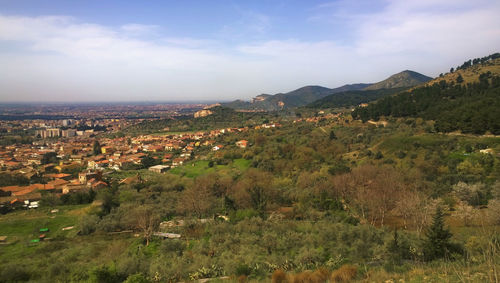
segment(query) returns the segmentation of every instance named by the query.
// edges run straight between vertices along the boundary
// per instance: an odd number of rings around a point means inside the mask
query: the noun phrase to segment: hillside
[[[365,90],[347,91],[336,93],[315,101],[311,103],[306,106],[308,108],[324,109],[329,108],[345,107],[356,106],[362,103],[365,103],[379,99],[386,96],[392,95],[397,93],[409,89],[403,87],[401,88],[384,89],[372,90]]]
[[[274,95],[262,94],[254,98],[252,102],[240,100],[234,100],[236,101],[222,104],[226,107],[242,110],[263,110],[268,111],[279,110],[285,108],[298,107],[303,106],[334,93],[342,92],[352,90],[360,90],[370,85],[371,84],[351,84],[342,86],[341,87],[332,89],[320,86],[307,86],[285,93],[279,93]]]
[[[386,79],[382,81],[371,85],[365,88],[364,90],[369,90],[386,89],[406,87],[412,87],[432,80],[432,78],[416,72],[408,70],[395,74]]]
[[[489,60],[479,64],[475,64],[471,66],[465,68],[461,68],[456,70],[452,72],[447,73],[428,82],[424,85],[432,85],[439,82],[443,80],[449,83],[456,83],[459,76],[463,77],[463,84],[471,83],[479,81],[479,76],[481,73],[485,73],[489,72],[493,75],[498,76],[500,75],[500,58],[494,58],[496,59]]]
[[[359,107],[352,113],[353,117],[365,121],[369,119],[378,119],[382,116],[405,117],[418,117],[435,121],[435,129],[442,132],[460,131],[464,133],[483,134],[488,132],[496,135],[500,134],[500,85],[500,59],[493,59],[447,74],[422,86],[395,96],[384,98],[364,108]]]
[[[233,109],[221,106],[217,106],[210,108],[212,114],[210,115],[193,119],[192,115],[179,116],[173,119],[147,120],[135,125],[126,128],[123,132],[127,134],[143,134],[152,133],[160,131],[181,131],[204,130],[217,128],[236,127],[240,127],[249,124],[260,123],[268,118],[267,113],[255,112],[237,112]]]
[[[349,94],[357,96],[351,100],[356,101],[367,102],[382,97],[384,92],[377,92],[367,93],[368,99],[363,98],[360,92],[346,93],[352,91],[373,90],[398,88],[399,89],[415,86],[431,80],[431,78],[416,72],[407,70],[397,74],[393,75],[387,79],[374,84],[365,83],[349,84],[336,88],[332,89],[320,86],[306,86],[287,93],[279,93],[274,95],[264,94],[258,96],[250,102],[239,100],[223,104],[224,106],[235,109],[254,110],[267,110],[265,111],[279,110],[285,108],[301,107],[328,96],[340,93],[344,93],[338,97],[343,97],[340,104],[357,105],[349,103]],[[392,94],[393,92],[386,92]]]

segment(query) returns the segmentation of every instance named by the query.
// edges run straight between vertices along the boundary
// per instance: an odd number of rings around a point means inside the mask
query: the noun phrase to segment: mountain
[[[371,85],[365,88],[364,90],[368,90],[387,89],[405,87],[412,87],[432,80],[432,78],[416,72],[408,70],[406,70],[399,73],[393,75],[386,79],[382,81]]]
[[[457,71],[446,74],[426,84],[396,95],[382,98],[366,107],[357,107],[352,113],[353,118],[365,121],[372,119],[378,119],[383,116],[402,117],[417,117],[434,121],[434,129],[441,132],[461,131],[463,133],[480,134],[489,133],[500,136],[500,85],[500,58],[490,57],[486,60],[477,62],[473,65],[462,67]]]
[[[307,108],[321,109],[345,107],[356,106],[363,103],[367,103],[376,100],[380,98],[398,93],[404,91],[408,89],[408,87],[401,87],[399,88],[384,89],[368,90],[360,90],[346,91],[332,94],[306,105]]]
[[[278,110],[283,108],[298,107],[303,106],[334,93],[350,90],[360,90],[370,85],[368,84],[354,84],[350,85],[345,85],[338,88],[332,89],[320,86],[307,86],[285,93],[279,93],[274,95],[262,94],[252,99],[251,102],[240,100],[236,100],[228,103],[224,103],[223,106],[235,109],[244,110],[264,110],[269,111]]]
[[[239,110],[268,111],[279,110],[285,108],[299,107],[307,105],[322,98],[339,93],[343,93],[341,96],[343,101],[348,101],[349,91],[358,91],[354,93],[358,98],[351,101],[370,101],[374,99],[367,100],[361,97],[363,95],[359,91],[384,89],[407,88],[421,84],[431,80],[431,78],[413,71],[408,70],[394,75],[383,81],[373,84],[365,83],[349,84],[333,89],[320,86],[307,86],[285,93],[279,93],[274,95],[266,94],[262,94],[249,101],[238,100],[222,104],[223,106]],[[376,97],[378,98],[389,92],[378,92],[366,93],[370,97]]]

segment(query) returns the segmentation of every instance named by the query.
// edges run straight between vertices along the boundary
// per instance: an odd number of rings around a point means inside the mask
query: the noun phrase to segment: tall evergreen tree
[[[387,246],[387,251],[388,251],[391,257],[391,260],[393,263],[400,264],[402,259],[401,246],[399,240],[397,229],[395,229],[394,232],[393,238],[388,247]]]
[[[445,227],[444,220],[444,214],[441,207],[437,207],[433,220],[432,224],[426,233],[426,237],[423,248],[425,260],[432,260],[442,258],[444,258],[449,255],[449,254],[452,249],[452,245],[450,241],[452,235],[448,228]]]
[[[93,151],[94,155],[98,155],[102,153],[101,147],[100,143],[96,140],[95,139],[93,146]]]
[[[333,130],[331,130],[329,135],[329,139],[332,140],[337,139],[337,138]]]

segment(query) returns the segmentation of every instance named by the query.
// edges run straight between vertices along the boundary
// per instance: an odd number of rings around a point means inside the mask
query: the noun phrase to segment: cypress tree
[[[93,146],[93,151],[94,155],[98,155],[102,153],[101,148],[101,147],[100,143],[96,140],[95,139]]]

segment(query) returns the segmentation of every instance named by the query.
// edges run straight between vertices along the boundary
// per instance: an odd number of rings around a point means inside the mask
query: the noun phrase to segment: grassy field
[[[176,167],[169,171],[170,173],[180,175],[187,176],[185,177],[193,178],[209,173],[217,172],[221,170],[227,169],[232,170],[237,170],[241,172],[245,171],[250,166],[251,160],[241,159],[235,159],[233,162],[227,165],[220,165],[214,164],[212,168],[209,165],[209,161],[203,160],[198,161],[190,162],[182,166]]]
[[[0,246],[0,262],[9,262],[10,259],[17,258],[33,253],[37,246],[43,245],[46,243],[30,243],[31,240],[38,239],[39,235],[45,234],[48,239],[55,239],[72,238],[76,236],[78,229],[78,225],[80,218],[85,212],[90,205],[84,205],[62,206],[57,207],[58,212],[52,213],[50,208],[44,208],[33,210],[22,210],[0,216],[0,236],[7,236],[7,244]],[[75,226],[70,230],[62,231],[63,227]],[[39,232],[43,228],[48,228],[49,232]]]

